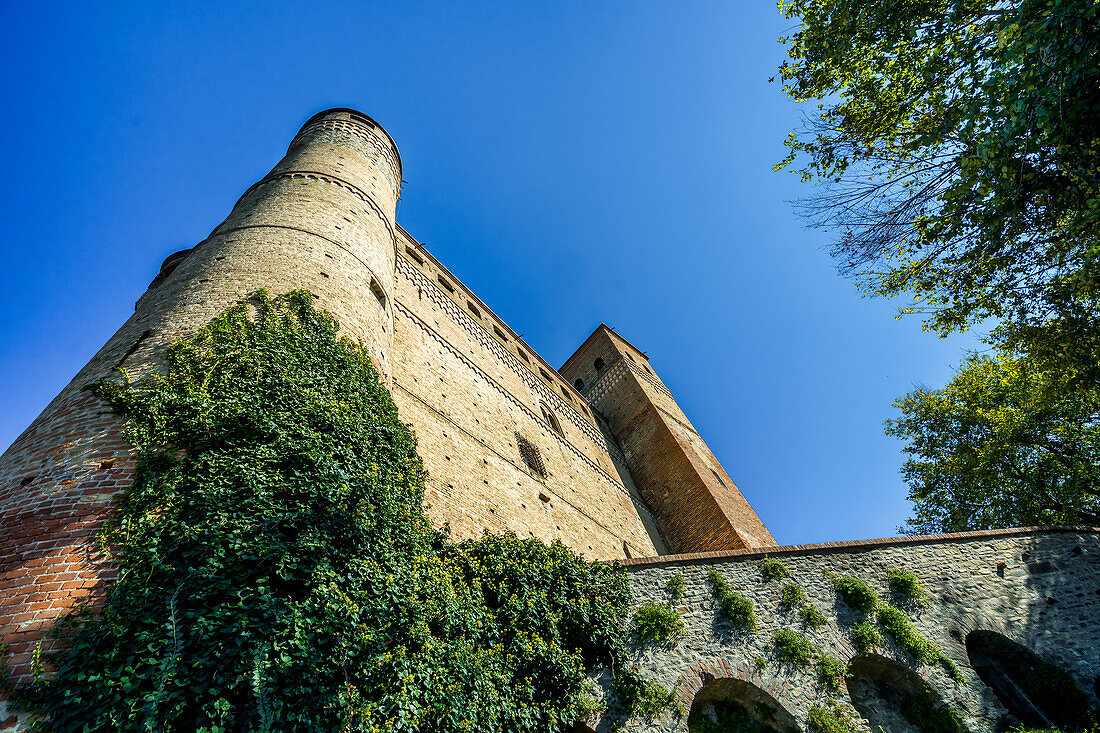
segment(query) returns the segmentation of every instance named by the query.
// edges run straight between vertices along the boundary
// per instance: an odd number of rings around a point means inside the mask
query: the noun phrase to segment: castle
[[[332,109],[309,118],[272,171],[246,191],[226,219],[196,246],[169,256],[135,305],[134,314],[0,458],[0,641],[9,645],[15,674],[27,674],[31,650],[56,618],[107,587],[114,571],[98,557],[93,537],[115,493],[129,486],[134,464],[118,420],[82,388],[123,368],[138,376],[155,368],[164,345],[190,333],[261,287],[277,294],[305,287],[339,320],[343,333],[364,343],[417,441],[427,473],[427,514],[459,538],[506,530],[548,541],[558,538],[588,557],[627,563],[639,598],[662,599],[665,582],[675,574],[686,578],[687,591],[680,601],[689,634],[677,648],[639,649],[639,666],[680,693],[687,709],[727,698],[773,712],[759,718],[798,728],[823,693],[811,682],[758,663],[768,648],[771,629],[790,625],[786,610],[756,569],[765,552],[783,560],[816,602],[836,616],[817,643],[853,664],[845,700],[870,723],[901,720],[866,711],[927,684],[962,713],[969,731],[989,731],[1009,714],[1027,716],[988,676],[1015,679],[1003,654],[1036,654],[1066,670],[1095,703],[1094,679],[1100,668],[1094,649],[1100,613],[1094,567],[1100,548],[1097,533],[1089,528],[1045,528],[780,548],[639,349],[611,328],[599,325],[559,370],[552,367],[394,220],[403,175],[397,146],[376,121],[351,109]],[[947,679],[940,668],[916,665],[898,648],[868,656],[845,638],[846,608],[837,604],[823,573],[863,573],[882,586],[886,569],[903,566],[920,576],[937,602],[920,619],[920,628],[960,666],[965,683]],[[716,567],[744,588],[755,588],[764,632],[735,644],[717,630],[706,570]],[[682,717],[637,723],[637,730],[687,730]],[[0,710],[0,729],[21,723]]]

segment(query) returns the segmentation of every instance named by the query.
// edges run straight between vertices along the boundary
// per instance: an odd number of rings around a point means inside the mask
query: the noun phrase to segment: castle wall
[[[760,571],[763,550],[700,554],[627,561],[636,603],[670,601],[666,583],[676,574],[682,575],[687,588],[676,605],[687,631],[676,646],[652,645],[636,649],[634,659],[644,676],[674,690],[687,711],[699,693],[726,679],[743,682],[774,697],[803,729],[810,707],[834,697],[854,712],[848,689],[832,695],[822,686],[813,667],[798,668],[778,662],[771,635],[780,628],[794,628],[827,653],[847,663],[859,655],[849,635],[853,623],[864,618],[841,601],[826,574],[851,575],[866,581],[886,601],[892,600],[886,584],[888,570],[899,567],[917,575],[931,596],[931,606],[912,616],[915,628],[954,661],[966,682],[955,684],[941,666],[920,665],[884,634],[888,645],[875,653],[915,673],[961,713],[968,733],[992,733],[1007,713],[996,694],[977,676],[963,641],[974,631],[991,631],[1021,645],[1071,675],[1093,699],[1100,663],[1096,650],[1096,631],[1100,626],[1100,588],[1095,577],[1100,563],[1100,529],[1041,528],[987,531],[938,536],[770,548],[766,556],[781,560],[791,572],[791,578],[768,581]],[[716,569],[740,593],[752,599],[761,625],[755,633],[737,630],[719,616],[717,602],[707,573]],[[780,602],[781,587],[791,581],[803,586],[812,603],[828,617],[827,625],[816,632],[802,624],[795,612]],[[686,732],[686,720],[671,714],[652,721],[632,721],[627,731]],[[885,729],[895,733],[912,731],[896,713]],[[764,670],[757,669],[757,657],[766,661]],[[605,731],[609,720],[596,728]]]
[[[114,376],[121,365],[137,378],[155,368],[166,344],[208,323],[214,316],[263,287],[276,294],[303,287],[318,295],[318,304],[339,318],[343,332],[365,343],[383,375],[390,374],[393,331],[394,214],[401,170],[395,147],[383,130],[361,114],[337,110],[321,114],[305,125],[276,169],[246,192],[225,221],[208,238],[188,252],[171,257],[137,303],[133,315],[0,457],[0,639],[11,648],[6,661],[17,676],[28,673],[32,650],[58,616],[95,597],[115,575],[96,550],[95,533],[108,513],[111,497],[131,483],[134,461],[118,420],[83,388],[99,379]]]
[[[393,394],[403,420],[410,423],[418,438],[418,449],[428,471],[426,501],[429,515],[437,524],[448,522],[455,538],[477,537],[485,530],[510,530],[547,541],[559,539],[589,557],[605,559],[658,555],[666,551],[655,524],[634,486],[624,457],[585,400],[471,292],[408,235],[402,231],[397,268],[396,343]],[[518,444],[523,438],[536,447],[546,475],[526,463]]]

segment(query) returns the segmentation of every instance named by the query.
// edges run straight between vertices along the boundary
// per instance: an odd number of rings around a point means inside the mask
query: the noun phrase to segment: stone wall
[[[879,709],[874,722],[892,733],[920,730],[907,723],[889,700],[867,700],[866,679],[849,680],[844,690],[833,695],[819,681],[814,667],[794,667],[779,662],[771,636],[777,629],[790,628],[802,633],[820,650],[847,663],[858,658],[857,668],[879,672],[899,686],[912,676],[928,684],[940,700],[958,710],[969,733],[990,733],[1009,721],[1000,697],[977,675],[966,645],[986,631],[1022,646],[1072,676],[1095,706],[1100,644],[1100,529],[1038,528],[776,548],[767,553],[790,569],[791,578],[767,581],[760,570],[764,552],[707,553],[627,561],[637,602],[669,602],[668,580],[682,574],[687,587],[681,600],[675,602],[687,629],[677,645],[654,644],[634,650],[641,674],[673,690],[686,711],[719,693],[750,694],[777,703],[804,731],[810,707],[833,698],[855,716],[854,702]],[[888,570],[901,568],[916,574],[932,598],[926,610],[909,608],[915,628],[955,663],[965,682],[957,685],[942,664],[920,665],[885,634],[887,644],[870,655],[859,655],[850,635],[852,624],[864,617],[840,600],[827,574],[857,576],[872,586],[883,600],[896,603],[886,585]],[[738,592],[753,599],[760,624],[755,634],[735,628],[721,618],[708,571],[717,570]],[[808,628],[779,600],[783,584],[797,582],[829,620],[819,631]],[[687,731],[686,718],[670,714],[651,721],[631,721],[627,731]],[[596,728],[608,730],[610,717]]]

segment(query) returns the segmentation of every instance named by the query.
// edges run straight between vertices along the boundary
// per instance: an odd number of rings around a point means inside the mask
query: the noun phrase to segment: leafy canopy
[[[803,179],[824,184],[804,206],[814,221],[843,231],[833,253],[868,293],[886,296],[909,294],[914,302],[906,311],[926,313],[928,327],[945,334],[988,317],[1041,325],[1050,317],[1096,313],[1100,280],[1100,6],[1092,0],[912,0],[850,3],[843,0],[792,0],[779,6],[796,25],[786,42],[789,59],[780,67],[784,89],[794,99],[820,101],[804,129],[787,140],[791,152],[778,168],[798,163]]]
[[[1064,524],[1100,524],[1100,390],[1069,387],[1060,370],[1042,368],[1035,358],[1001,353],[971,356],[950,383],[940,390],[918,389],[895,402],[902,416],[886,422],[888,433],[906,441],[909,458],[902,469],[916,513],[904,530],[915,533],[943,532],[1025,525]]]
[[[558,731],[592,710],[585,672],[623,658],[622,628],[631,597],[623,570],[604,563],[586,563],[564,546],[502,535],[454,544],[431,526],[421,510],[424,473],[411,436],[362,347],[338,337],[336,320],[313,307],[311,295],[301,291],[274,298],[258,294],[254,318],[247,304],[229,310],[191,338],[168,347],[165,373],[134,382],[101,382],[93,390],[126,420],[140,461],[133,487],[120,496],[105,538],[120,573],[101,612],[68,618],[71,639],[51,679],[21,692],[24,703],[45,714],[50,731],[137,730]]]

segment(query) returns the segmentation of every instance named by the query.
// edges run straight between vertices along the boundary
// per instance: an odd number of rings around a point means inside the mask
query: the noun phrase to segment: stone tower
[[[725,550],[776,545],[774,539],[649,364],[646,355],[608,327],[601,324],[559,370],[604,415],[629,464],[633,479],[661,528],[673,553]]]
[[[130,484],[133,462],[117,421],[83,388],[122,367],[138,375],[151,369],[165,344],[207,323],[212,317],[262,287],[276,294],[303,287],[317,295],[320,306],[334,313],[347,335],[363,341],[387,383],[392,377],[395,206],[400,193],[401,167],[398,151],[388,134],[369,117],[345,108],[322,112],[306,122],[275,169],[246,191],[227,218],[202,243],[167,258],[128,320],[0,458],[0,643],[9,643],[15,674],[26,673],[30,650],[55,618],[91,596],[114,575],[97,554],[93,535],[105,517],[112,495]]]

